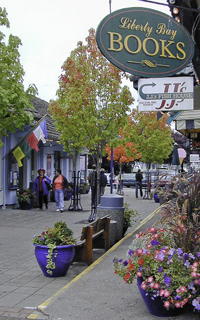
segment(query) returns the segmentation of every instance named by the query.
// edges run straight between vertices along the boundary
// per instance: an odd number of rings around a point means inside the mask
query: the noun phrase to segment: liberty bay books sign
[[[105,17],[100,23],[97,29],[96,36],[97,43],[102,53],[108,60],[119,68],[131,74],[137,75],[141,77],[161,77],[170,76],[179,72],[187,66],[193,58],[194,50],[192,38],[183,25],[179,23],[173,18],[161,12],[146,8],[139,8],[125,8],[114,12]]]
[[[145,78],[139,79],[138,84],[138,93],[139,111],[167,111],[192,110],[194,109],[194,92],[193,77],[168,77],[166,78]]]

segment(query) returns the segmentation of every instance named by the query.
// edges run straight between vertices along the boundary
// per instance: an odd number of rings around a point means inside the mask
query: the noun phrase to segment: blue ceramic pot
[[[156,203],[159,203],[160,202],[159,198],[157,194],[154,194],[154,199]]]
[[[143,283],[143,278],[138,276],[137,281],[139,291],[148,310],[152,315],[160,317],[168,317],[177,316],[180,312],[180,310],[176,308],[177,309],[171,309],[167,310],[164,306],[164,301],[159,297],[158,297],[153,300],[151,298],[151,294],[147,294],[146,290],[143,290],[141,287],[142,281]]]
[[[51,269],[52,273],[52,274],[47,273],[47,269],[46,267],[47,263],[48,247],[44,245],[40,245],[34,244],[35,248],[35,255],[38,263],[43,273],[46,277],[60,277],[65,276],[70,266],[75,254],[75,250],[74,245],[69,245],[57,246],[53,253],[53,257],[52,260],[55,264],[55,269]]]

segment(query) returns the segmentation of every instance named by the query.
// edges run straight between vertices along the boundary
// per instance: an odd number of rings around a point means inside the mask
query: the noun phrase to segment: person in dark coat
[[[57,169],[56,171],[56,175],[53,180],[53,192],[55,193],[56,209],[57,212],[63,212],[64,208],[64,194],[68,186],[68,182],[66,178],[66,177],[61,174],[61,169]]]
[[[89,182],[91,189],[91,200],[92,206],[96,208],[97,206],[97,176],[96,165],[94,164],[92,165],[93,171],[90,172],[89,177]]]
[[[105,174],[105,170],[103,167],[100,171],[100,182],[101,192],[101,196],[103,196],[105,191],[105,188],[107,184],[107,178]]]
[[[45,169],[41,168],[38,170],[39,176],[36,177],[36,178],[33,185],[33,190],[36,194],[38,198],[39,204],[39,209],[42,210],[43,204],[44,202],[46,206],[46,209],[48,209],[48,198],[49,190],[48,186],[50,186],[51,182],[51,181],[45,174]]]
[[[142,187],[142,182],[143,176],[140,170],[140,168],[136,174],[136,198],[138,198],[138,187],[140,190],[140,195],[142,198],[143,194]]]

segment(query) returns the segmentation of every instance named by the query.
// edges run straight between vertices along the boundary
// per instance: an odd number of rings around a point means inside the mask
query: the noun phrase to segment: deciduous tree
[[[0,146],[3,146],[2,140],[3,136],[7,135],[7,131],[14,132],[18,129],[23,129],[25,124],[29,123],[33,120],[30,112],[27,111],[32,108],[33,108],[30,99],[36,94],[37,90],[35,86],[33,85],[28,88],[27,91],[24,91],[23,81],[24,73],[23,67],[20,63],[20,55],[18,49],[21,44],[21,40],[16,36],[11,35],[10,34],[7,45],[4,41],[5,36],[0,29]],[[7,13],[5,8],[0,8],[0,26],[9,28],[9,21],[7,17]]]
[[[173,149],[173,145],[174,141],[172,137],[172,132],[170,126],[165,123],[168,117],[167,115],[162,116],[158,121],[157,118],[157,112],[139,112],[138,110],[134,110],[130,116],[126,125],[123,130],[124,140],[133,142],[138,152],[141,156],[141,161],[146,163],[150,165],[152,163],[163,163],[164,159],[167,159]],[[127,154],[130,154],[126,147]]]
[[[76,162],[76,157],[81,150],[86,147],[97,154],[97,171],[99,172],[99,164],[103,149],[105,145],[105,141],[113,141],[118,134],[121,126],[123,126],[127,117],[127,112],[133,100],[132,96],[127,86],[122,87],[122,81],[124,74],[118,69],[104,58],[97,46],[94,29],[90,29],[85,45],[81,42],[78,43],[77,48],[73,50],[62,66],[62,73],[59,79],[59,88],[57,92],[58,99],[51,102],[49,108],[53,118],[56,122],[56,129],[61,132],[60,141],[63,145],[65,150],[72,153]]]

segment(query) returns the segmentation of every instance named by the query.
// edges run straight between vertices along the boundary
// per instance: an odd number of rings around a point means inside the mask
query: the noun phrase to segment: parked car
[[[136,181],[135,177],[135,173],[123,173],[123,186],[130,187],[136,186],[135,185]]]

